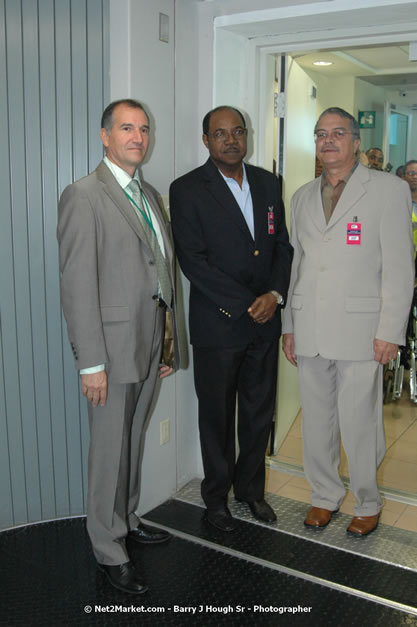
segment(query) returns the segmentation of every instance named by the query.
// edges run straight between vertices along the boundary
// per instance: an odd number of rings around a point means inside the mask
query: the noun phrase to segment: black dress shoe
[[[226,506],[221,508],[215,509],[207,509],[205,513],[204,519],[211,525],[220,531],[229,532],[235,530],[235,524],[230,512]]]
[[[141,522],[140,521],[137,527],[129,531],[128,537],[138,542],[145,544],[156,544],[168,541],[172,535],[165,531],[158,529],[153,528],[146,525]]]
[[[264,522],[276,522],[277,518],[275,513],[271,507],[264,499],[256,501],[246,501],[237,498],[238,501],[246,502],[250,509],[253,516],[257,519]]]
[[[141,594],[146,592],[148,588],[139,578],[132,562],[127,562],[123,564],[114,566],[108,565],[98,564],[98,568],[105,574],[112,585],[116,588],[125,592],[136,594]]]

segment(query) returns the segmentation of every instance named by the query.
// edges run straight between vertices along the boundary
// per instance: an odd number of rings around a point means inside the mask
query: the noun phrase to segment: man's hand
[[[163,364],[162,363],[159,367],[159,376],[161,379],[166,377],[173,373],[174,371],[174,369],[173,368]]]
[[[375,339],[373,343],[374,353],[374,359],[383,365],[387,364],[391,360],[397,358],[398,349],[398,345],[383,340]]]
[[[285,333],[282,338],[282,349],[287,359],[292,365],[297,366],[297,362],[296,355],[294,352],[294,335],[289,333]]]
[[[256,299],[251,305],[248,310],[248,312],[251,317],[256,323],[263,324],[271,320],[277,308],[277,303],[276,299],[274,295],[270,293],[266,293],[256,298]]]
[[[91,374],[81,374],[82,391],[83,395],[87,397],[87,400],[91,403],[93,407],[97,407],[97,405],[104,406],[107,399],[107,375],[104,370]]]

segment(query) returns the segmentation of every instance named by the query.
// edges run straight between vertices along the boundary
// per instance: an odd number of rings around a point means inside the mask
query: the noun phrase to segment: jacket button
[[[260,252],[259,250],[255,250],[254,252],[254,256],[259,256]]]

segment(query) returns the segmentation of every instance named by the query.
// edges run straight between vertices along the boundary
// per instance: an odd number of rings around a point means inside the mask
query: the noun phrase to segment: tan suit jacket
[[[61,297],[70,340],[77,370],[105,363],[110,383],[129,383],[144,380],[148,373],[157,312],[154,298],[158,291],[157,271],[152,252],[148,246],[135,210],[105,163],[101,162],[94,172],[66,188],[61,196],[57,234],[60,247]],[[174,256],[169,232],[160,209],[156,195],[152,187],[143,182],[144,192],[160,225],[172,279],[174,286]]]
[[[288,303],[284,311],[283,333],[294,333],[296,354],[309,357],[319,354],[324,358],[338,360],[369,360],[374,358],[373,343],[374,338],[404,345],[406,328],[412,298],[414,274],[410,192],[406,183],[393,175],[368,169],[359,164],[348,182],[328,224],[325,223],[320,186],[320,177],[300,188],[292,198],[291,221],[291,242],[294,248]],[[356,221],[361,225],[361,245],[347,245],[347,224]]]

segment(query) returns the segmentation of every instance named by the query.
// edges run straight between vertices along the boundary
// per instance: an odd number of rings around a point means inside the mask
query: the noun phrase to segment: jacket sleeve
[[[405,182],[398,181],[399,185],[391,190],[390,199],[381,210],[383,211],[380,224],[380,238],[382,261],[382,277],[381,284],[382,304],[379,322],[376,334],[378,339],[401,345],[405,343],[405,335],[412,301],[414,281],[414,256],[411,214],[412,205],[409,188]]]
[[[108,359],[104,338],[99,296],[99,277],[97,257],[97,239],[95,215],[89,198],[73,184],[65,189],[59,202],[57,236],[59,247],[61,278],[61,297],[63,310],[67,325],[69,338],[75,361],[77,370],[107,363]]]
[[[288,294],[283,314],[282,333],[294,333],[292,316],[291,301],[294,288],[298,275],[299,266],[303,252],[297,236],[297,232],[295,214],[295,199],[293,196],[291,204],[290,218],[291,222],[290,233],[290,240],[294,251],[291,268],[290,282],[288,290]]]

